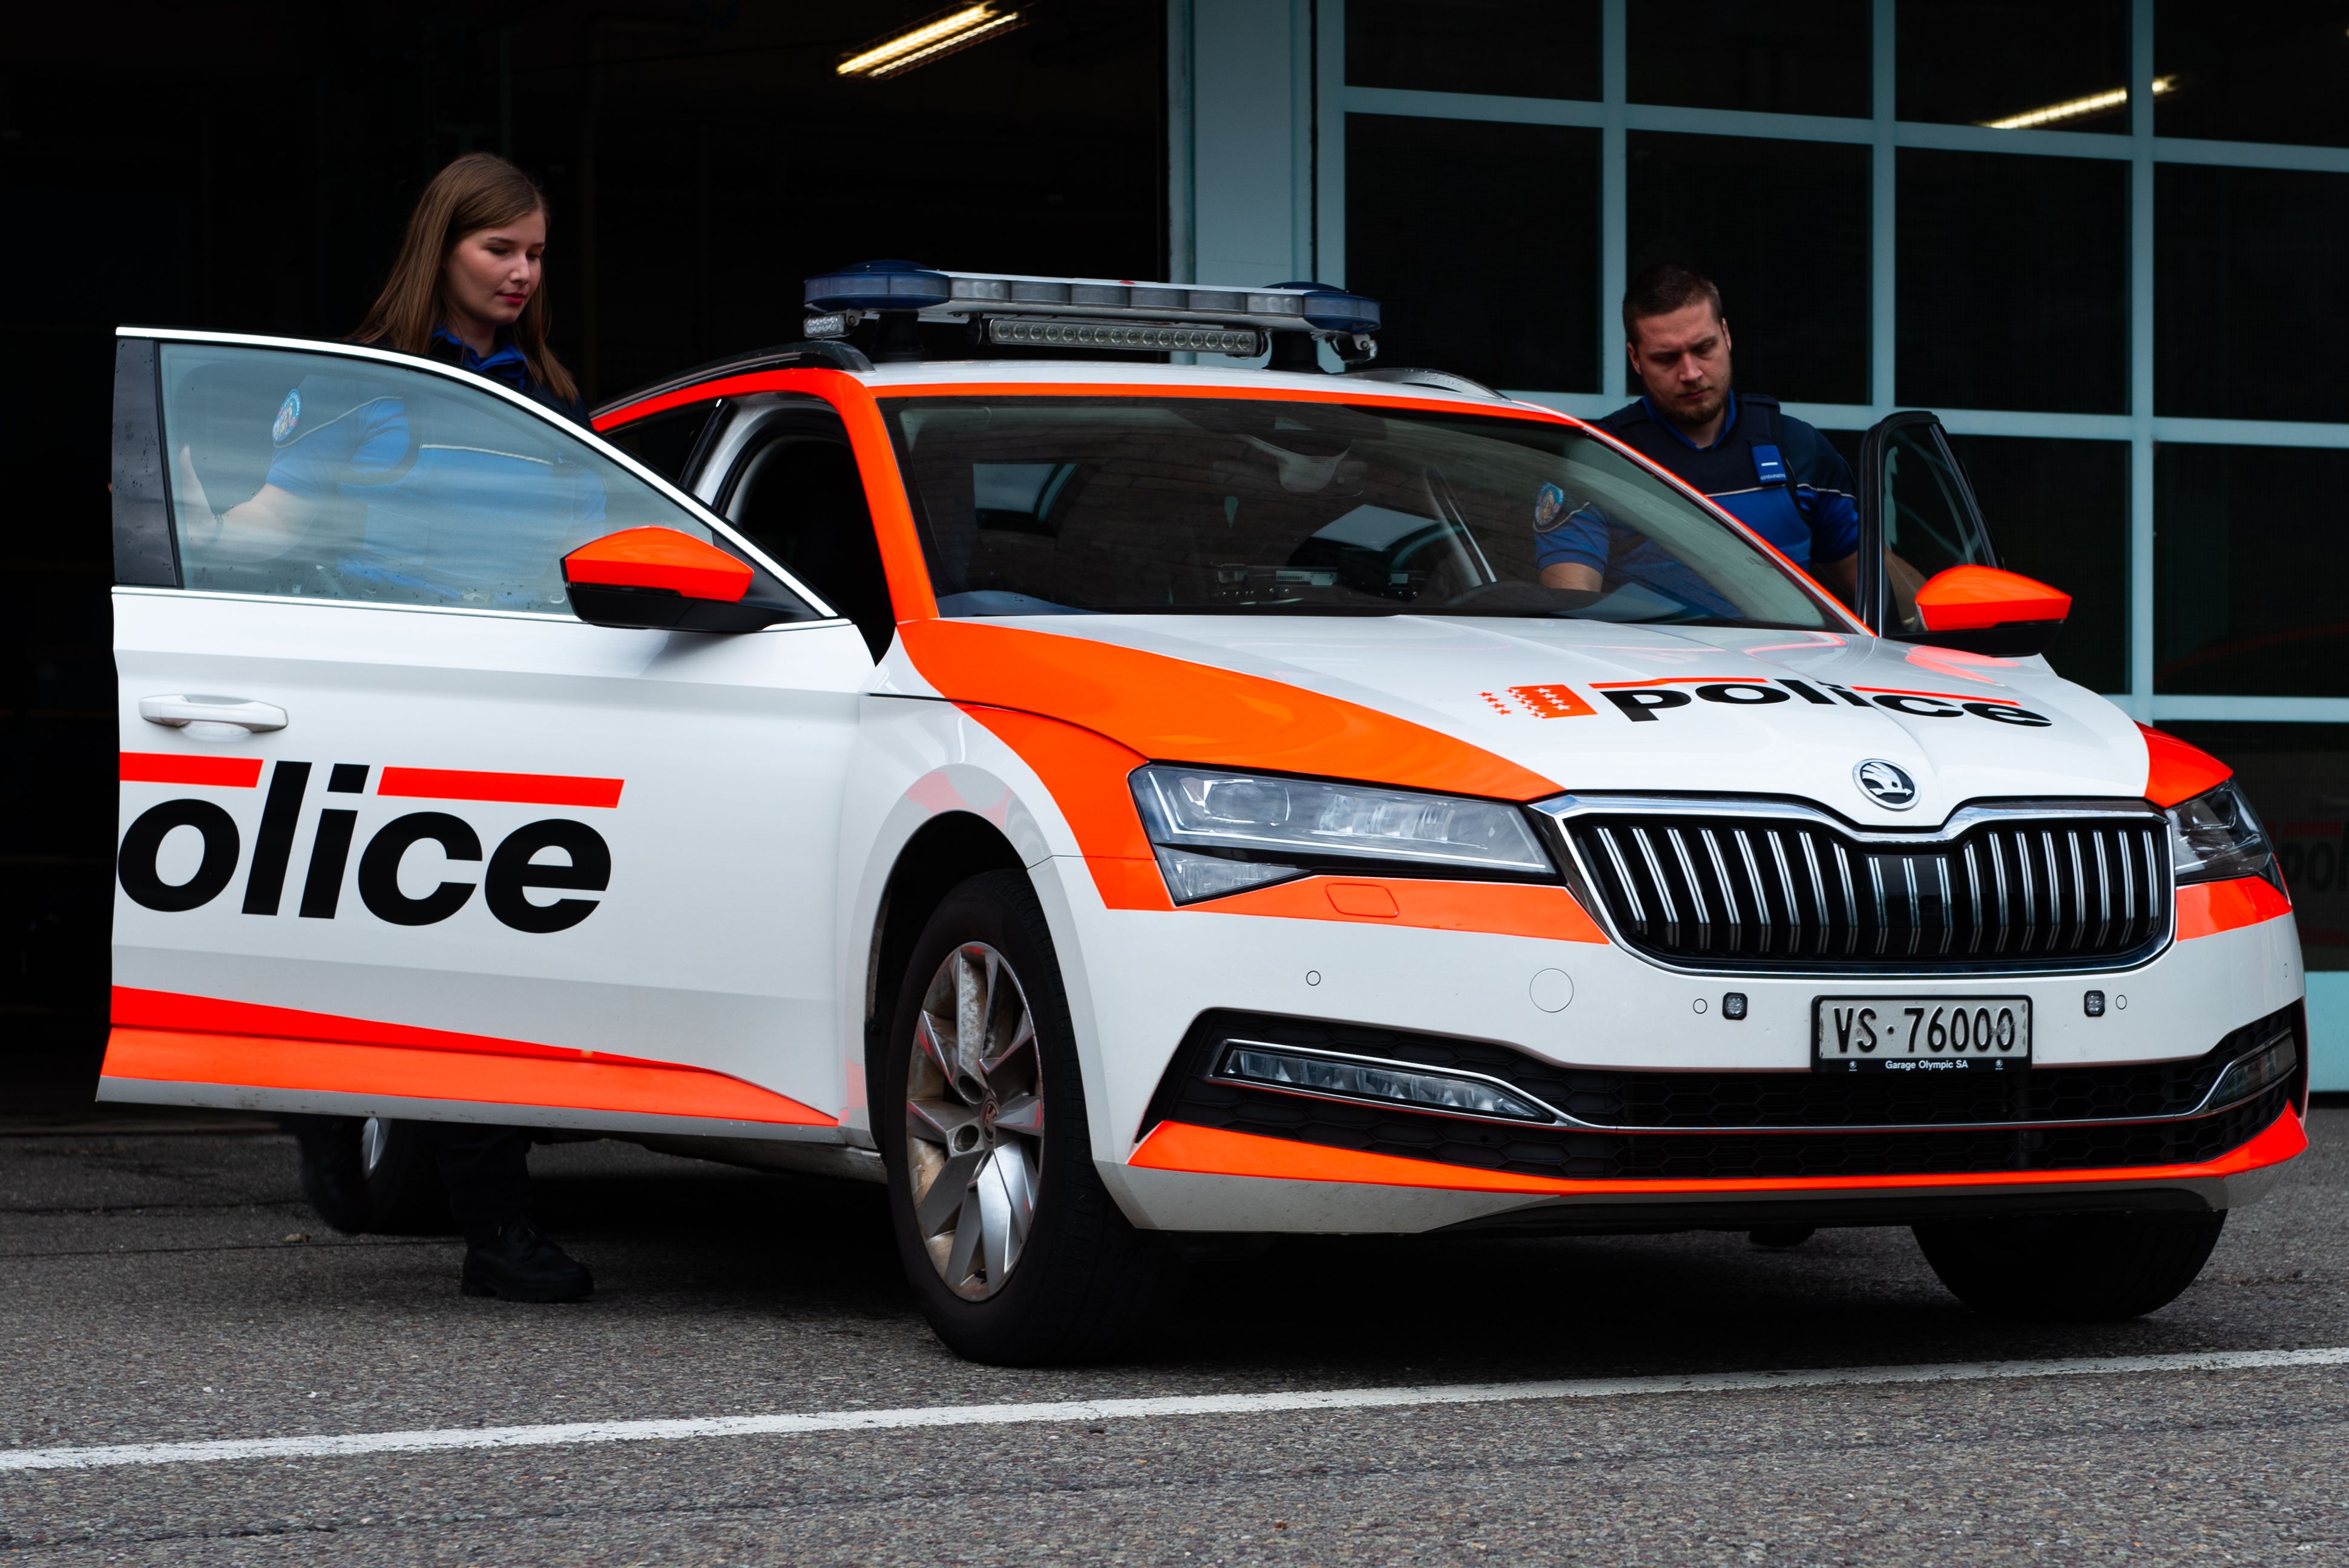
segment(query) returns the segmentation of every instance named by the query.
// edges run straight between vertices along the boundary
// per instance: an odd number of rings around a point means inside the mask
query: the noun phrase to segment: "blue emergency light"
[[[1268,353],[1278,334],[1300,335],[1292,340],[1309,357],[1312,341],[1326,341],[1350,365],[1372,359],[1381,316],[1378,301],[1316,283],[1292,282],[1258,288],[947,272],[904,261],[874,261],[805,280],[806,335],[810,339],[838,338],[869,315],[914,314],[921,321],[972,324],[992,344],[1151,352],[1201,352],[1250,357]]]

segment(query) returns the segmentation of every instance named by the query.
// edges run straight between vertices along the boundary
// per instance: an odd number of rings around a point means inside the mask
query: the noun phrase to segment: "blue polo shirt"
[[[1723,429],[1711,444],[1699,448],[1677,425],[1659,416],[1645,397],[1595,422],[1604,430],[1702,493],[1800,565],[1838,561],[1855,552],[1860,541],[1855,482],[1847,462],[1814,428],[1780,411],[1775,398],[1731,394]],[[1630,556],[1660,551],[1586,506],[1537,537],[1537,565],[1581,564],[1618,575],[1638,574]]]

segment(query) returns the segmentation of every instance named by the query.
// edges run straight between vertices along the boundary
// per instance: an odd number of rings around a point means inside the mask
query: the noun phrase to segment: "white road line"
[[[1050,1422],[1087,1422],[1180,1416],[1238,1416],[1282,1412],[1750,1392],[1882,1385],[1960,1383],[2068,1377],[2250,1370],[2349,1365],[2349,1346],[1882,1367],[1464,1385],[1272,1392],[614,1421],[0,1450],[0,1471],[63,1470],[261,1460],[334,1458],[373,1454]]]

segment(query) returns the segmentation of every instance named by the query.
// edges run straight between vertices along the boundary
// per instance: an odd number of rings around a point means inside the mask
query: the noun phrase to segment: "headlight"
[[[2282,887],[2271,843],[2251,807],[2234,782],[2230,781],[2168,810],[2174,877],[2178,884],[2261,875]]]
[[[1319,862],[1381,862],[1423,870],[1538,876],[1553,875],[1551,863],[1521,810],[1491,801],[1340,783],[1155,764],[1137,770],[1131,780],[1137,804],[1174,899],[1185,903],[1304,874]]]

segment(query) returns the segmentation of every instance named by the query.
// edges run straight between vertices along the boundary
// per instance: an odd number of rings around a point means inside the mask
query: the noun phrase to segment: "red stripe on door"
[[[377,790],[378,796],[603,808],[617,807],[625,780],[572,776],[396,767],[384,768]]]
[[[259,757],[231,757],[162,753],[120,752],[119,757],[119,780],[133,782],[249,788],[257,787],[264,762]]]

